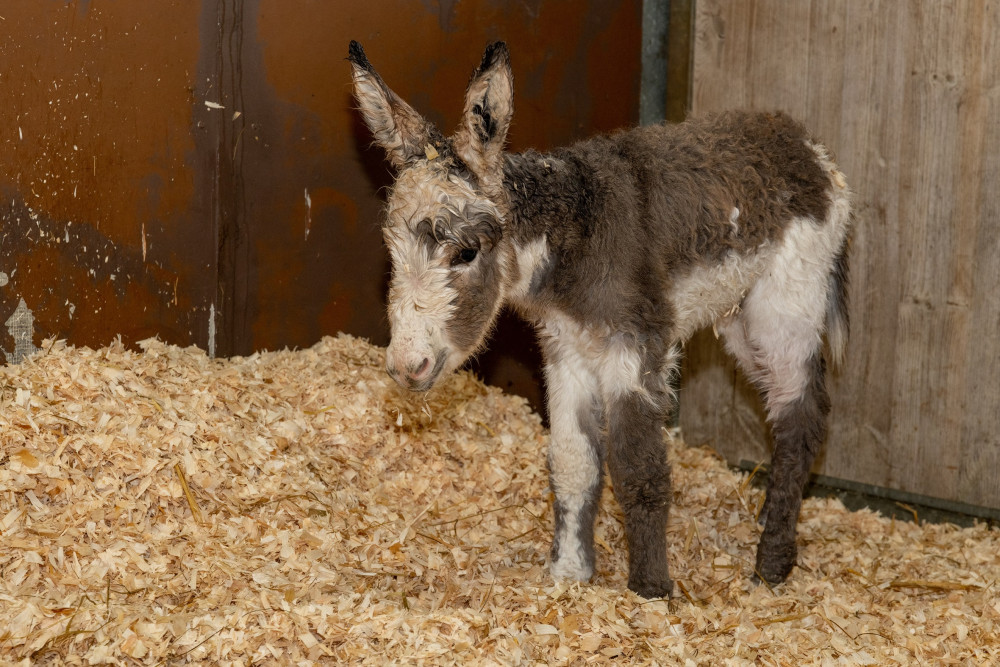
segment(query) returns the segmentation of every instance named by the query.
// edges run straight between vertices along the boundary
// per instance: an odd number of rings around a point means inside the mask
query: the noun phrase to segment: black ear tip
[[[501,62],[509,64],[509,51],[506,42],[502,41],[496,41],[491,43],[486,47],[480,67],[480,70],[484,70],[492,66],[497,62]]]
[[[361,45],[355,40],[351,40],[349,46],[348,60],[355,65],[369,70],[371,66]]]

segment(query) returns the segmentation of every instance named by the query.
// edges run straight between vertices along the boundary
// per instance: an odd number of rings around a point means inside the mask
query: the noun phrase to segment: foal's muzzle
[[[448,355],[442,351],[434,359],[426,356],[411,360],[402,360],[395,363],[391,360],[387,359],[386,369],[389,375],[402,387],[412,391],[420,392],[429,390],[434,384],[441,372]]]

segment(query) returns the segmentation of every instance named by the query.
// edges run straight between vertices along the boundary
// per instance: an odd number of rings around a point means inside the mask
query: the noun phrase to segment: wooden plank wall
[[[832,377],[833,412],[830,437],[816,473],[986,507],[1000,507],[1000,186],[1000,2],[928,0],[861,2],[850,0],[699,0],[696,5],[691,106],[694,113],[737,107],[785,110],[804,121],[834,151],[855,193],[856,225],[851,253],[852,336],[846,366]],[[710,443],[732,461],[769,459],[759,403],[708,332],[689,345],[681,397],[681,423],[691,444]]]

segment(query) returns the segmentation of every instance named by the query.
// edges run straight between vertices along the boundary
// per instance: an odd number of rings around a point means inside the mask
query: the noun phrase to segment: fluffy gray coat
[[[506,45],[490,44],[469,84],[461,126],[446,138],[386,86],[355,41],[349,48],[356,95],[364,119],[398,171],[383,227],[393,266],[388,308],[393,337],[387,352],[387,370],[402,386],[422,392],[481,348],[502,305],[510,304],[537,327],[543,351],[552,434],[548,460],[555,501],[555,530],[550,568],[555,577],[588,580],[594,571],[593,526],[606,463],[624,516],[629,549],[629,588],[646,597],[667,596],[673,590],[666,559],[666,527],[670,493],[669,469],[661,428],[674,399],[671,387],[683,344],[699,327],[712,326],[763,396],[775,441],[755,574],[771,583],[783,582],[796,562],[795,527],[809,468],[825,436],[829,409],[822,342],[825,333],[833,359],[841,357],[847,338],[846,248],[851,216],[847,184],[823,147],[787,115],[729,112],[672,125],[637,128],[591,139],[548,153],[507,154],[503,148],[513,112],[513,82]]]

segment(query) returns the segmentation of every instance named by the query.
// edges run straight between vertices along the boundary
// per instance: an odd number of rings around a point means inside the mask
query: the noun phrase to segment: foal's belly
[[[668,298],[674,309],[674,330],[671,337],[673,343],[684,343],[698,330],[711,325],[723,318],[736,314],[744,297],[764,270],[768,257],[767,246],[747,257],[731,253],[720,263],[696,266],[675,279],[668,294]]]

